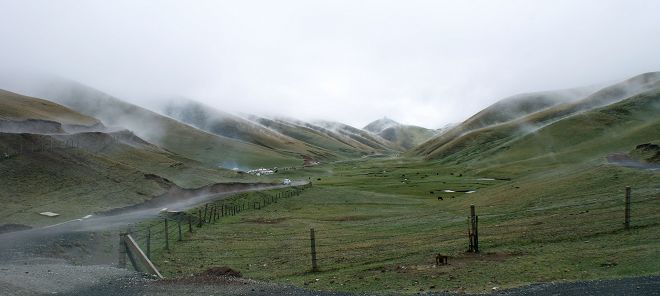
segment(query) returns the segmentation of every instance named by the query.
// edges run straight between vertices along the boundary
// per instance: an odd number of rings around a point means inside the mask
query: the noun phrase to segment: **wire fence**
[[[155,264],[172,264],[171,258],[185,258],[202,266],[221,265],[255,266],[277,265],[279,273],[298,274],[310,271],[342,269],[382,264],[402,263],[412,258],[432,264],[443,264],[437,258],[469,252],[480,253],[499,248],[585,239],[589,237],[617,233],[632,228],[643,228],[660,225],[660,196],[654,195],[631,200],[628,192],[624,201],[619,197],[510,212],[494,212],[478,213],[478,209],[468,216],[452,215],[439,211],[432,211],[425,214],[375,218],[371,221],[326,223],[311,229],[302,229],[298,226],[257,231],[252,227],[242,227],[240,222],[231,224],[219,223],[221,218],[239,215],[245,211],[258,211],[283,199],[298,196],[312,186],[308,184],[273,193],[259,192],[252,194],[239,194],[227,200],[213,202],[185,212],[167,212],[159,219],[137,225],[128,231]],[[200,230],[207,227],[223,230],[210,232]],[[156,248],[159,255],[152,256]]]

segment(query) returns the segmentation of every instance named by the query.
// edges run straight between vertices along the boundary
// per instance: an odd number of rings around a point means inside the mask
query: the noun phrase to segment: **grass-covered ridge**
[[[36,98],[21,95],[0,89],[0,120],[22,121],[29,120],[42,120],[55,122],[66,125],[94,126],[100,123],[96,118],[84,115],[65,107],[52,102]]]
[[[297,155],[283,154],[254,144],[212,134],[193,127],[168,117],[118,99],[93,89],[73,83],[68,84],[60,84],[52,88],[48,98],[86,115],[93,116],[101,120],[108,126],[119,126],[129,129],[142,138],[152,143],[182,156],[210,165],[220,165],[228,163],[245,167],[276,166],[288,166],[302,164],[302,159]]]

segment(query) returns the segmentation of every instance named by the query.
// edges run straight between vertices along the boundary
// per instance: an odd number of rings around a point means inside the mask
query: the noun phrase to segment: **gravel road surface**
[[[134,272],[109,266],[98,265],[76,266],[57,259],[36,258],[28,261],[5,262],[0,265],[0,295],[72,295],[88,296],[131,295],[229,295],[233,296],[244,295],[271,295],[328,296],[371,295],[373,294],[353,294],[349,293],[309,291],[300,288],[243,279],[233,279],[215,278],[211,279],[157,280],[150,279]],[[643,296],[660,295],[660,275],[633,278],[563,283],[542,283],[514,289],[493,291],[492,295],[512,296],[533,295],[543,296],[558,295],[636,295]],[[424,295],[466,295],[468,294],[433,293]]]

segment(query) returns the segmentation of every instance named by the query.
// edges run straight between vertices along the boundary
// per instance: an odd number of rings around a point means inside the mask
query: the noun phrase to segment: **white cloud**
[[[0,1],[0,41],[0,67],[34,68],[71,78],[131,100],[162,95],[186,95],[227,111],[281,115],[307,119],[324,118],[361,126],[384,115],[408,123],[434,127],[465,118],[502,97],[521,92],[572,87],[625,78],[646,71],[660,70],[660,17],[660,2],[656,1],[84,1]]]

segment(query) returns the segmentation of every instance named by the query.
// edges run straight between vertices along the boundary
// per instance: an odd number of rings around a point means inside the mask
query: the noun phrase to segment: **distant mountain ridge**
[[[373,133],[378,134],[384,130],[390,128],[401,126],[401,124],[393,120],[386,117],[382,118],[374,121],[368,124],[364,127],[362,128],[365,130]]]
[[[424,142],[437,134],[438,131],[411,125],[404,125],[386,117],[384,117],[370,123],[362,129],[375,134],[390,142],[400,151],[405,151],[414,147]]]
[[[547,98],[534,104],[534,98],[538,98],[539,93],[534,94],[514,96],[515,99],[507,98],[492,105],[460,124],[446,132],[425,142],[409,151],[408,156],[419,156],[429,159],[456,159],[467,160],[488,158],[497,151],[505,151],[519,138],[542,131],[545,127],[560,123],[570,118],[595,109],[612,105],[638,95],[656,92],[660,87],[660,72],[652,72],[642,74],[597,90],[582,96],[573,97],[579,93],[573,93],[566,97],[565,91],[540,93]],[[505,113],[502,108],[518,110],[519,112],[508,113],[507,117],[502,117],[497,113]],[[525,104],[534,106],[526,109]],[[499,118],[507,121],[502,121],[492,118]]]

